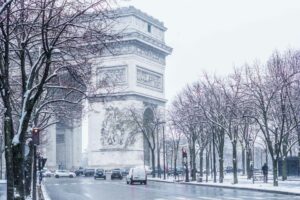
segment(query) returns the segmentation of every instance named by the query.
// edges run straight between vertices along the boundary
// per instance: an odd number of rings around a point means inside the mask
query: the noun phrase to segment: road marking
[[[91,195],[87,193],[84,193],[84,196],[88,197],[89,199],[93,199]]]
[[[215,197],[211,198],[213,197],[197,197],[198,199],[205,200],[223,200]]]

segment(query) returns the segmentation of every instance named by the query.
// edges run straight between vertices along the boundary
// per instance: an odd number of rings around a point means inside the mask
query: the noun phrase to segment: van
[[[138,183],[143,184],[143,182],[146,186],[147,182],[147,176],[146,171],[144,167],[134,167],[136,168],[131,168],[129,171],[128,175],[126,177],[126,183],[129,184],[133,184],[135,182],[140,182]]]

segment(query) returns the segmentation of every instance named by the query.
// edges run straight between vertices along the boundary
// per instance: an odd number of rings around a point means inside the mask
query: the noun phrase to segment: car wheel
[[[133,185],[133,181],[131,179],[130,181],[130,185]]]
[[[106,180],[106,177],[104,177],[104,180]]]
[[[74,178],[74,176],[73,175],[69,175],[69,178]]]
[[[144,184],[147,185],[147,181],[144,181]]]
[[[59,178],[59,175],[55,175],[55,178]]]

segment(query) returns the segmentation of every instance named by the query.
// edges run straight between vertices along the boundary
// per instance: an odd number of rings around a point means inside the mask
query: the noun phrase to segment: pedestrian
[[[264,178],[264,182],[267,183],[268,179],[268,166],[265,162],[262,168],[262,170]]]

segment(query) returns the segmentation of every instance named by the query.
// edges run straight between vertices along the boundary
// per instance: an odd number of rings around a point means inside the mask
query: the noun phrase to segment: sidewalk
[[[6,200],[6,180],[0,180],[0,200]],[[44,191],[43,193],[43,186],[42,184],[42,188],[41,190],[38,186],[37,189],[37,200],[49,200],[51,199],[47,198],[49,196],[45,196],[48,194],[45,195]],[[26,200],[30,200],[32,199],[31,197],[27,197]]]
[[[250,190],[255,191],[266,192],[282,194],[295,195],[300,196],[300,181],[299,177],[291,178],[291,180],[285,181],[279,181],[279,186],[275,188],[272,184],[272,180],[271,179],[268,183],[264,183],[260,181],[256,181],[253,185],[252,180],[248,180],[246,177],[240,176],[239,179],[239,183],[237,184],[232,184],[231,180],[233,178],[226,175],[224,179],[224,183],[213,183],[211,179],[207,182],[201,182],[191,181],[187,183],[183,181],[183,179],[182,178],[180,182],[175,181],[173,177],[169,177],[165,180],[157,178],[148,178],[149,181],[163,182],[167,183],[180,184],[193,185],[211,187],[216,187],[230,189],[235,189]]]

